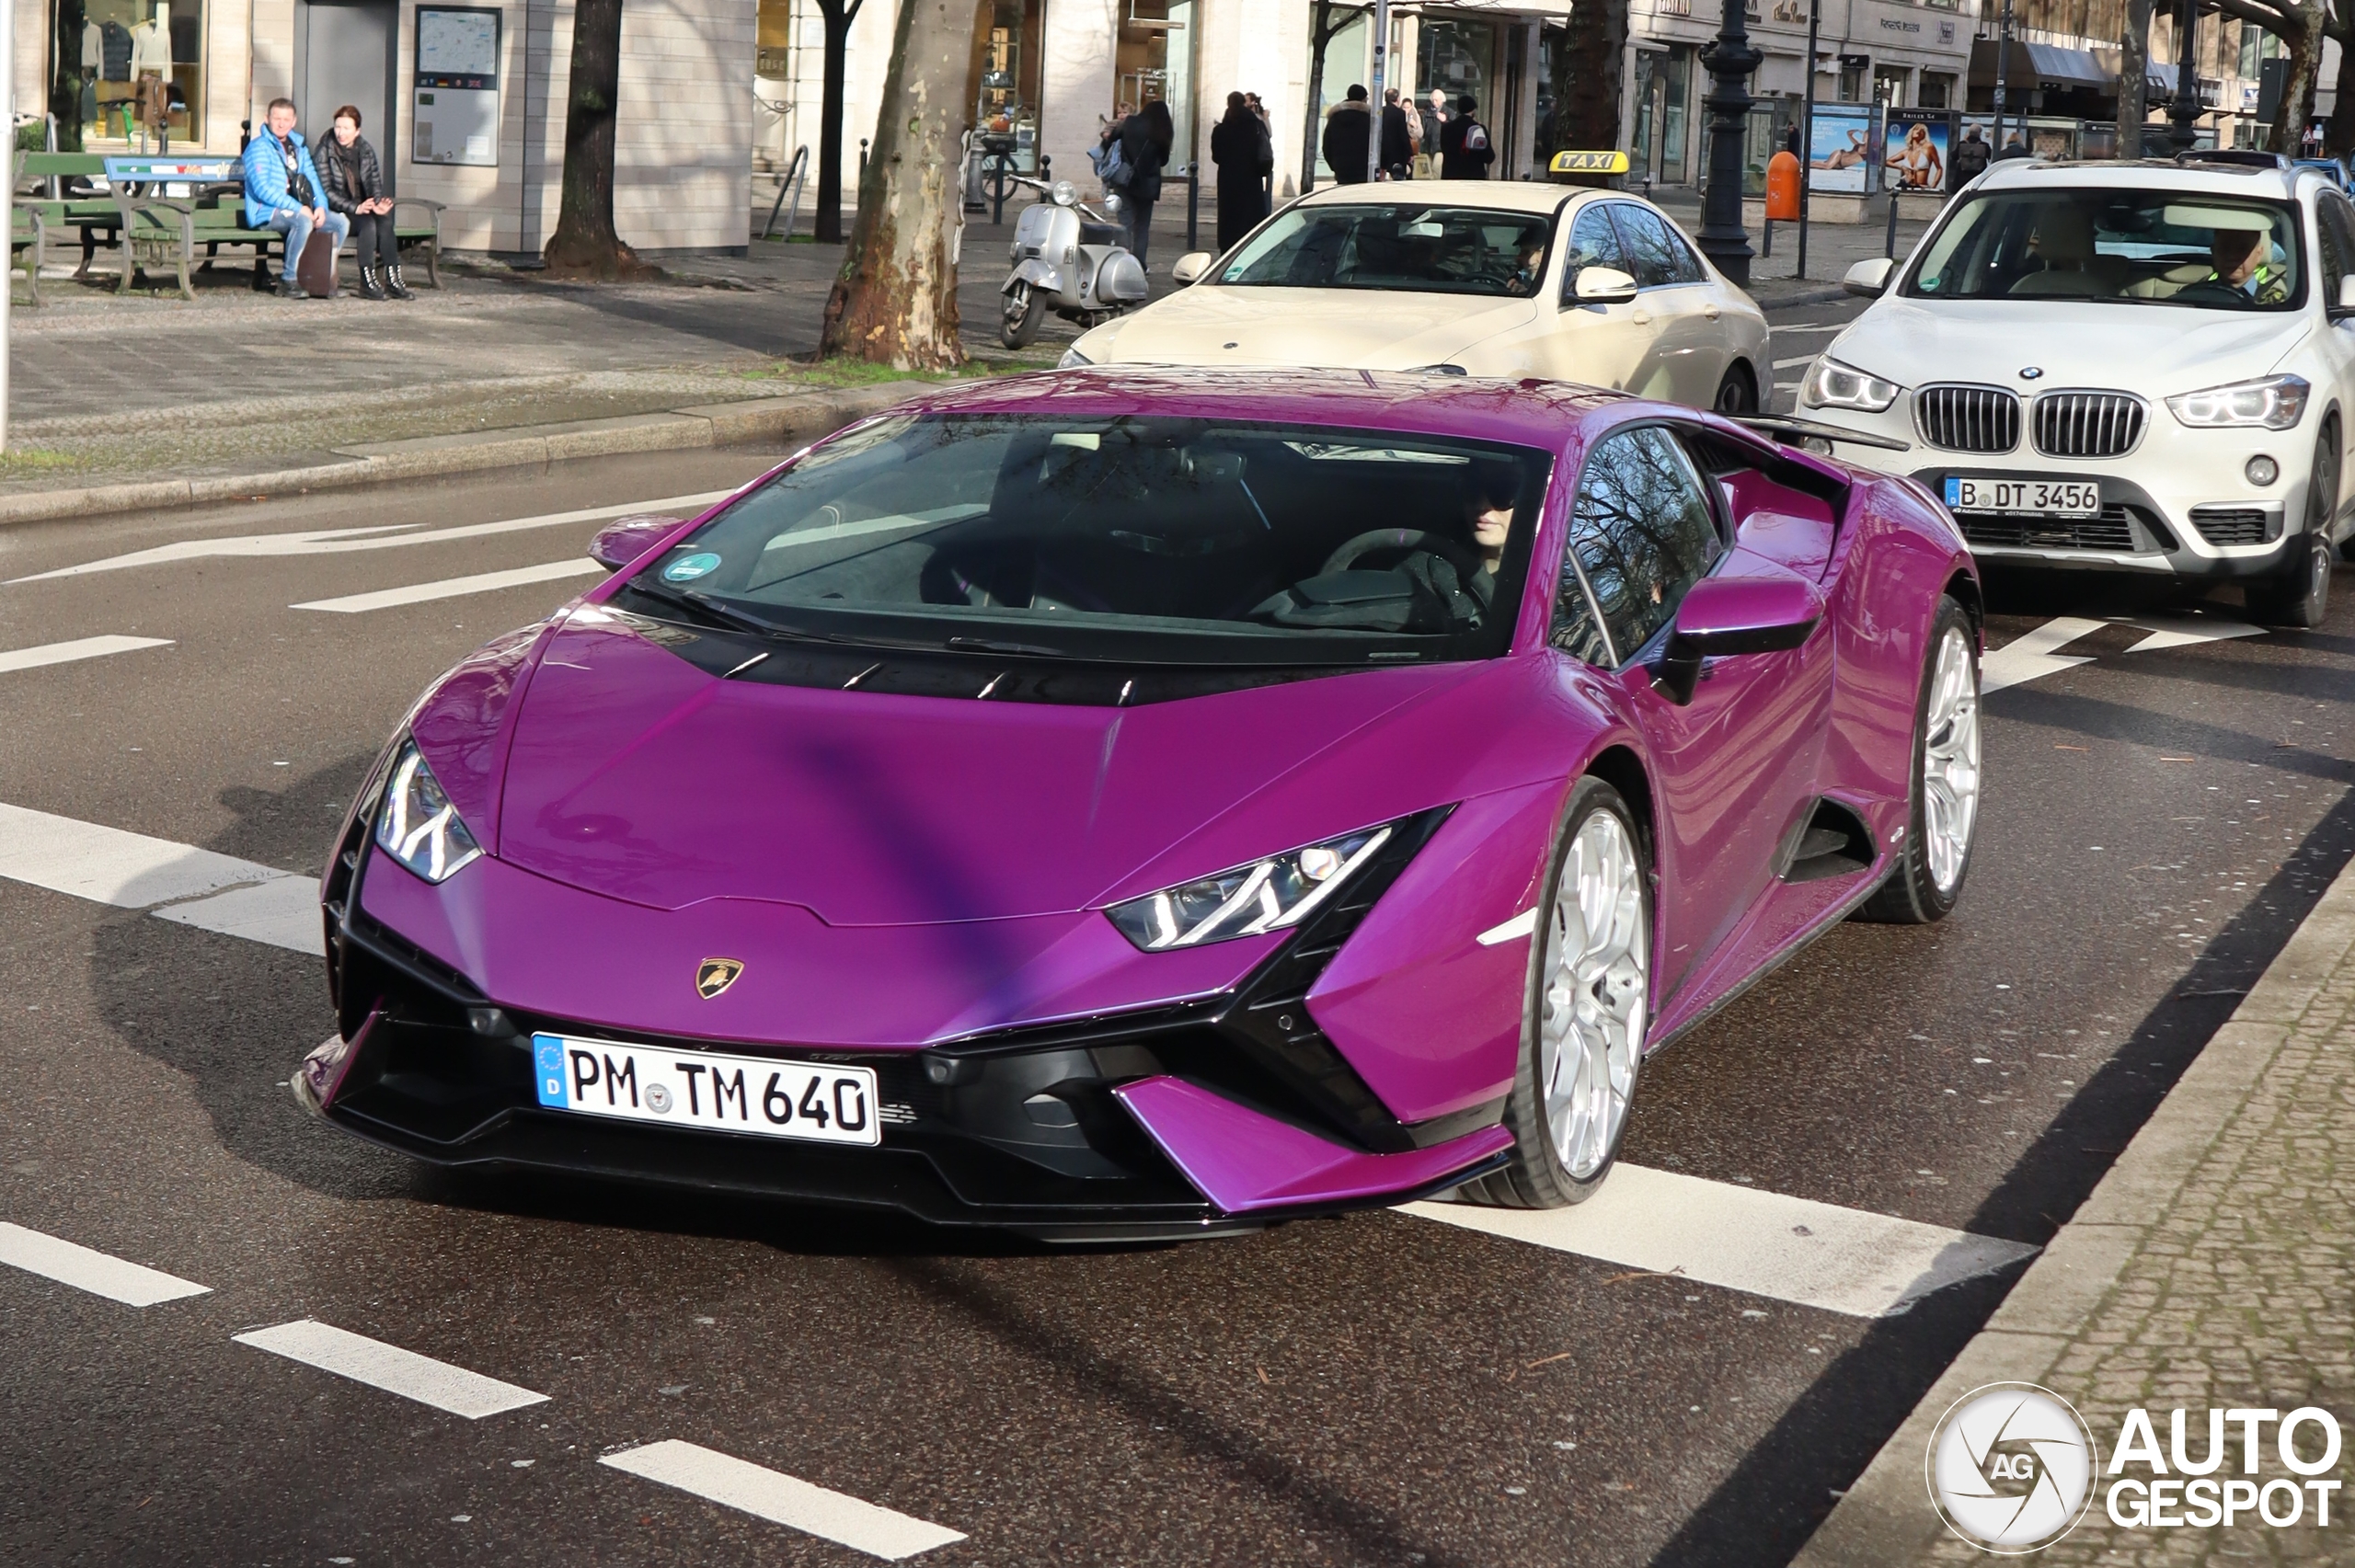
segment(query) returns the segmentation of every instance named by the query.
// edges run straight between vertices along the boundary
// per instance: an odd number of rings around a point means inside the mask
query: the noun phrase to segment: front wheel
[[[1000,340],[1006,349],[1016,349],[1026,347],[1036,338],[1045,313],[1046,298],[1028,283],[1016,283],[1004,294]]]
[[[1581,1202],[1603,1185],[1624,1139],[1648,1024],[1652,908],[1648,856],[1641,830],[1623,797],[1605,782],[1589,776],[1572,790],[1546,878],[1533,944],[1519,1062],[1503,1120],[1515,1138],[1509,1166],[1462,1189],[1473,1200],[1511,1207],[1552,1208]]]
[[[1910,810],[1904,836],[1886,881],[1859,911],[1863,919],[1898,923],[1928,923],[1945,918],[1959,898],[1974,844],[1981,784],[1980,689],[1976,641],[1968,615],[1953,598],[1943,597],[1934,620],[1924,670],[1913,741]]]
[[[2326,423],[2317,441],[2311,467],[2303,536],[2294,545],[2282,573],[2267,582],[2252,584],[2245,590],[2249,614],[2260,624],[2296,629],[2312,629],[2320,626],[2326,612],[2333,555],[2326,540],[2336,519],[2338,495],[2338,439],[2335,423]]]

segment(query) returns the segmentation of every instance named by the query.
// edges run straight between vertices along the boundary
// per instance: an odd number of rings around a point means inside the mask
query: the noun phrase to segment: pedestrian
[[[281,97],[270,102],[265,114],[266,133],[248,143],[243,160],[243,188],[246,221],[248,228],[275,230],[284,236],[282,271],[275,292],[282,299],[308,298],[295,280],[300,260],[313,232],[323,230],[331,235],[339,250],[349,233],[349,221],[328,208],[321,197],[317,170],[297,126],[298,113],[293,101]]]
[[[1979,126],[1973,125],[1968,129],[1963,140],[1953,147],[1949,159],[1953,186],[1957,189],[1968,184],[1985,171],[1991,161],[1991,149],[1982,136]]]
[[[1265,177],[1272,166],[1272,151],[1266,129],[1241,91],[1228,93],[1225,114],[1212,130],[1210,153],[1218,171],[1216,228],[1218,252],[1225,254],[1268,214]]]
[[[1348,88],[1344,101],[1329,109],[1321,141],[1321,152],[1338,184],[1365,183],[1369,177],[1370,137],[1372,125],[1367,90],[1362,85],[1352,85]]]
[[[1783,141],[1784,149],[1796,157],[1803,158],[1800,125],[1795,120],[1786,129]]]
[[[321,190],[330,210],[346,217],[361,272],[362,298],[376,301],[414,299],[402,278],[393,217],[393,200],[385,192],[378,154],[361,133],[362,113],[355,106],[346,105],[336,109],[330,136],[321,139],[315,160]]]
[[[1129,227],[1131,250],[1142,267],[1145,264],[1153,209],[1162,191],[1162,176],[1174,144],[1174,120],[1166,103],[1155,98],[1123,121],[1119,136],[1123,162],[1130,173],[1122,190],[1122,214]]]
[[[1456,103],[1457,113],[1442,130],[1442,179],[1486,179],[1494,155],[1487,129],[1476,118],[1476,100],[1469,94],[1459,97]]]
[[[1269,149],[1269,160],[1263,181],[1268,211],[1272,209],[1275,189],[1272,127],[1269,113],[1259,95],[1255,92],[1246,92],[1244,97],[1250,110],[1259,122]]]
[[[2027,158],[2031,155],[2030,151],[2024,142],[2020,132],[2016,130],[2009,132],[2002,150],[1994,155],[1996,161],[2004,161]]]
[[[1445,124],[1453,117],[1448,109],[1443,89],[1434,86],[1429,96],[1430,107],[1423,116],[1426,135],[1421,150],[1433,160],[1440,159],[1443,151],[1442,142]]]
[[[1380,160],[1384,176],[1390,180],[1404,180],[1411,177],[1414,145],[1408,125],[1407,109],[1401,106],[1399,89],[1393,87],[1386,89],[1382,122]]]
[[[1413,97],[1410,93],[1401,100],[1401,109],[1407,132],[1409,143],[1413,153],[1418,157],[1422,154],[1425,143],[1424,123],[1421,113]]]

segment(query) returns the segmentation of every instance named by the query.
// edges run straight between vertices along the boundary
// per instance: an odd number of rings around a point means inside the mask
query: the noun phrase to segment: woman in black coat
[[[1147,242],[1154,206],[1161,194],[1162,176],[1174,144],[1174,121],[1166,104],[1156,99],[1125,120],[1120,134],[1123,159],[1131,174],[1122,190],[1123,214],[1130,231],[1130,248],[1143,266],[1146,261]]]
[[[384,188],[380,161],[374,148],[360,134],[361,110],[348,104],[336,110],[331,133],[319,138],[313,151],[327,206],[350,218],[351,241],[361,267],[362,298],[376,300],[414,298],[402,279],[393,216],[393,201]]]
[[[1268,214],[1266,178],[1273,165],[1267,127],[1250,109],[1244,93],[1229,92],[1225,114],[1212,132],[1212,157],[1218,169],[1216,229],[1218,251],[1223,255]]]

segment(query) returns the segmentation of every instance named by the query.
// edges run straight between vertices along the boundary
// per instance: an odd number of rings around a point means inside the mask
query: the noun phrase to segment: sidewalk
[[[2071,1402],[2092,1427],[2106,1469],[2128,1410],[2147,1407],[2168,1456],[2171,1410],[2187,1408],[2191,1454],[2206,1451],[2206,1408],[2326,1409],[2345,1426],[2355,1414],[2355,865],[2338,877],[2231,1019],[2211,1039],[2104,1179],[1794,1560],[1794,1568],[1876,1568],[1982,1564],[1991,1559],[1944,1530],[1927,1498],[1924,1453],[1936,1420],[1968,1391],[1996,1380],[2039,1383]],[[2104,1506],[2108,1475],[2097,1472],[2093,1501],[2078,1528],[2034,1560],[2057,1564],[2179,1564],[2240,1561],[2345,1562],[2355,1557],[2338,1539],[2355,1528],[2345,1491],[2333,1503],[2329,1531],[2315,1529],[2310,1506],[2295,1526],[2273,1529],[2245,1516],[2233,1528],[2131,1528],[2113,1524]],[[2261,1438],[2259,1481],[2289,1477]],[[2138,1460],[2123,1474],[2148,1479],[2152,1471]]]
[[[1749,235],[1753,255],[1749,292],[1765,308],[1844,298],[1840,280],[1855,262],[1887,255],[1888,232],[1885,219],[1856,225],[1809,222],[1808,235],[1808,277],[1796,278],[1798,229],[1797,223],[1775,223],[1770,255],[1757,255],[1766,239],[1761,231],[1753,228]],[[1895,258],[1906,258],[1938,211],[1924,198],[1901,203],[1896,233]],[[1691,233],[1697,234],[1702,223],[1699,196],[1688,187],[1656,187],[1649,199]]]

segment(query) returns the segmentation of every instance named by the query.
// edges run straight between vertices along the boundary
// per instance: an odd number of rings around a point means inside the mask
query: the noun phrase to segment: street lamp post
[[[2197,70],[2196,37],[2198,0],[2179,0],[2177,14],[2177,85],[2169,111],[2171,143],[2177,155],[2192,151],[2197,139],[2197,120],[2200,112]]]
[[[1382,178],[1381,160],[1389,35],[1389,0],[1375,0],[1373,16],[1373,49],[1368,133],[1369,137],[1367,179],[1369,183]]]
[[[1703,48],[1700,58],[1713,79],[1705,105],[1709,112],[1710,137],[1707,186],[1697,243],[1714,266],[1737,286],[1748,287],[1752,252],[1742,219],[1745,147],[1748,114],[1753,101],[1745,84],[1763,58],[1746,35],[1746,0],[1724,0],[1721,28],[1715,40]]]
[[[1994,152],[2000,155],[2005,145],[2004,135],[2007,104],[2006,90],[2006,65],[2013,22],[2012,0],[2005,0],[1999,27],[1993,101]]]

